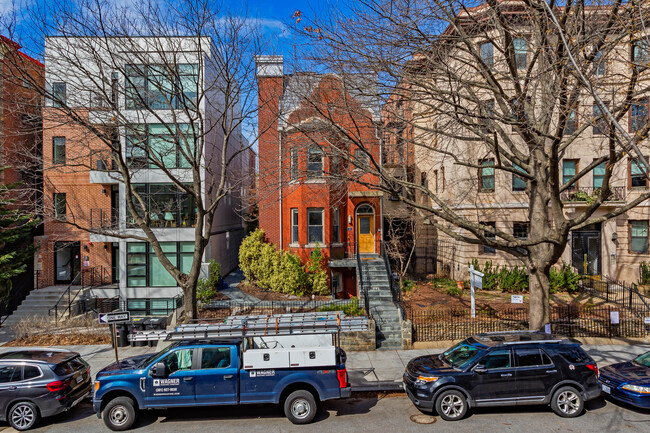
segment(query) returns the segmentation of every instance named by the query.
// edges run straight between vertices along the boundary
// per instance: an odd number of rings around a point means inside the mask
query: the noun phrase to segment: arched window
[[[357,209],[356,213],[359,214],[374,214],[374,210],[373,207],[368,204],[361,204]]]

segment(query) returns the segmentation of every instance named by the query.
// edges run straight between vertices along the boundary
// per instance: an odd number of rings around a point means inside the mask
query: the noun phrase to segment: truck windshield
[[[443,361],[455,368],[464,368],[481,354],[481,350],[465,341],[462,341],[449,349],[442,354],[440,356]]]
[[[144,366],[148,364],[159,356],[165,353],[166,353],[176,346],[176,345],[172,344],[167,347],[161,351],[152,355],[151,356],[146,358],[140,362],[139,366]]]

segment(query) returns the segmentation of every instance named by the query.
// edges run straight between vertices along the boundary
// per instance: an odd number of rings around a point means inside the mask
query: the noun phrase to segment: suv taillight
[[[60,391],[70,384],[71,383],[71,379],[66,379],[68,380],[59,380],[52,382],[51,382],[46,385],[47,389],[51,392],[55,392]]]
[[[348,380],[347,376],[347,372],[345,368],[344,369],[338,370],[337,371],[337,375],[339,382],[339,384],[340,388],[346,388]]]
[[[592,363],[594,364],[587,364],[586,367],[595,372],[596,376],[596,377],[600,377],[599,376],[598,368],[596,363]]]

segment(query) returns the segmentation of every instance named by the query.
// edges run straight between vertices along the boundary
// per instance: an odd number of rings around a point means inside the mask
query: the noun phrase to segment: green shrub
[[[552,268],[550,271],[550,293],[555,293],[561,291],[565,291],[569,293],[576,293],[579,289],[578,283],[582,278],[580,275],[573,271],[572,267],[567,264],[563,263],[562,267],[558,270]]]
[[[364,309],[359,306],[359,302],[356,297],[352,297],[351,302],[343,306],[336,304],[329,304],[318,308],[317,311],[321,312],[328,311],[341,311],[347,316],[360,316],[364,315]]]
[[[310,286],[310,293],[317,295],[328,295],[330,292],[326,260],[319,247],[316,247],[311,253],[310,258],[307,264],[307,273]]]
[[[402,282],[401,289],[403,293],[407,293],[411,291],[415,285],[415,284],[412,280],[404,279],[406,280],[402,280]]]
[[[453,286],[451,286],[446,289],[446,293],[451,296],[458,296],[462,295],[462,290],[460,289],[455,285]]]
[[[257,273],[258,270],[263,248],[268,245],[265,241],[265,235],[263,231],[259,229],[256,229],[243,239],[239,251],[239,265],[243,272],[246,279],[250,282],[257,281],[259,277]]]
[[[255,282],[257,286],[263,289],[273,291],[278,291],[276,288],[276,282],[278,277],[276,274],[280,266],[280,254],[272,244],[264,243],[261,248],[259,257],[252,267],[255,278]]]
[[[290,252],[280,252],[278,261],[276,265],[277,267],[274,273],[271,277],[271,290],[282,293],[299,296],[303,296],[309,289],[309,280],[298,256]]]
[[[197,300],[202,303],[207,303],[216,297],[218,293],[218,286],[221,280],[220,269],[220,264],[213,260],[209,260],[209,274],[207,279],[200,278],[197,283]]]
[[[644,285],[650,284],[650,264],[644,261],[640,263],[640,277],[639,284]]]
[[[499,288],[504,292],[523,292],[528,290],[529,286],[529,278],[525,268],[516,266],[512,268],[508,268],[504,266],[499,272],[498,281]]]

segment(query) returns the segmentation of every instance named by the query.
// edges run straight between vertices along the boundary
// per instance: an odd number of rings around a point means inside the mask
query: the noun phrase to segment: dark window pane
[[[495,252],[495,248],[485,245],[483,247],[483,253],[494,254]],[[492,240],[496,238],[495,234],[490,232],[486,231],[485,230],[484,233],[485,238]],[[494,229],[495,225],[495,222],[481,222],[480,224],[487,226],[493,227]]]
[[[541,354],[539,349],[516,349],[515,354],[517,361],[517,367],[525,367],[543,365]]]
[[[517,69],[527,69],[527,43],[525,39],[519,38],[515,38],[513,41],[515,57],[516,65]]]
[[[494,369],[507,368],[511,367],[510,352],[509,350],[498,350],[487,355],[480,363],[480,365],[487,369]]]
[[[53,164],[65,164],[66,160],[66,146],[65,148],[66,141],[66,137],[53,137]]]
[[[24,366],[23,376],[23,380],[28,380],[36,378],[40,376],[41,372],[38,367],[26,365],[28,366]]]
[[[66,96],[67,91],[66,87],[67,87],[65,82],[55,82],[52,86],[52,107],[61,107],[67,104],[67,94]]]
[[[630,221],[630,234],[631,238],[630,247],[631,251],[639,253],[646,253],[648,250],[648,221]]]
[[[493,52],[493,44],[489,42],[487,42],[480,45],[480,52],[481,58],[485,64],[489,67],[492,67],[494,63]]]
[[[370,218],[368,217],[360,217],[359,220],[360,227],[359,228],[360,234],[369,234],[371,233],[370,226]]]
[[[17,373],[16,371],[16,367],[14,366],[8,366],[4,365],[6,366],[0,366],[0,383],[6,383],[10,382],[15,381],[17,381],[13,379],[14,375],[18,377],[18,380],[20,380],[20,371],[19,369]]]
[[[213,347],[211,348],[203,348],[202,352],[201,367],[202,369],[225,368],[230,367],[231,363],[231,352],[230,348],[226,347]]]
[[[588,357],[585,352],[581,349],[576,347],[572,347],[574,348],[562,349],[561,354],[566,360],[572,363],[577,364],[584,363],[590,361]]]

